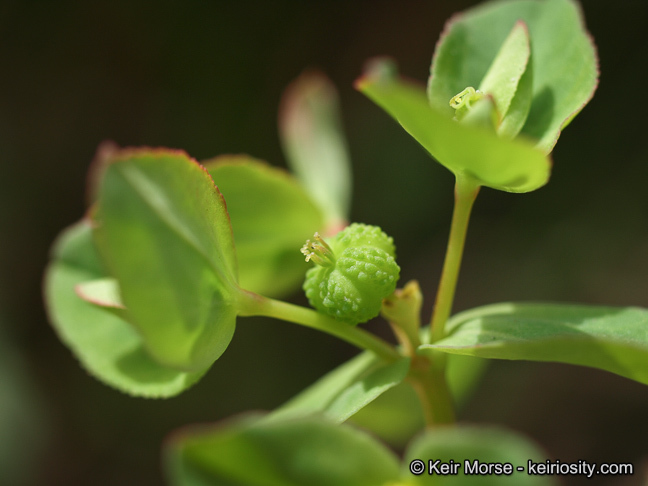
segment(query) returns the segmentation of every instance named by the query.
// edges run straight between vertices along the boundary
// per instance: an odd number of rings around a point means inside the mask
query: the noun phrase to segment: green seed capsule
[[[301,250],[307,261],[312,261],[318,265],[308,271],[303,287],[311,305],[319,311],[352,325],[365,322],[379,314],[383,299],[394,292],[399,276],[400,269],[394,260],[395,250],[392,238],[388,236],[378,227],[355,223],[340,232],[327,243],[316,233],[313,240],[308,240]]]

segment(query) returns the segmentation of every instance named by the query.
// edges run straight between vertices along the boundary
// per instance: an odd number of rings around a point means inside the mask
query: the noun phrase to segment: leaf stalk
[[[479,184],[470,177],[458,174],[456,178],[455,193],[455,201],[448,244],[440,282],[436,298],[435,305],[431,321],[431,342],[433,343],[445,337],[445,325],[451,313],[461,263],[468,225],[473,205],[480,188]]]
[[[321,331],[339,338],[361,349],[371,351],[386,361],[391,363],[402,357],[394,346],[384,340],[365,330],[334,319],[324,315],[312,309],[258,295],[249,291],[241,290],[241,302],[239,315],[244,316],[260,315],[279,319],[298,324]]]

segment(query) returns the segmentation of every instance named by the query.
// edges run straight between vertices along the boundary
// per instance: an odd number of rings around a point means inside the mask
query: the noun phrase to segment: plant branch
[[[362,349],[371,351],[386,361],[395,361],[401,357],[395,347],[386,341],[363,329],[336,320],[311,309],[277,300],[264,297],[242,289],[241,296],[241,306],[243,310],[239,315],[246,316],[260,315],[279,319],[298,324],[318,330],[334,336]]]
[[[445,324],[449,317],[452,309],[457,281],[461,264],[468,225],[472,208],[480,187],[476,182],[469,177],[457,175],[455,189],[455,203],[451,225],[450,233],[441,279],[437,293],[434,310],[431,320],[431,342],[435,342],[445,337]]]
[[[445,424],[451,424],[455,422],[455,414],[451,395],[445,377],[444,367],[435,367],[436,361],[434,364],[425,358],[419,356],[413,360],[408,378],[410,382],[417,394],[423,410],[427,428]]]

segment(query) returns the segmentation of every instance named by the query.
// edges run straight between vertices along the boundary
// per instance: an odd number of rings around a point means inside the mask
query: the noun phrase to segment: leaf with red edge
[[[221,355],[231,340],[238,310],[240,290],[237,283],[237,268],[233,237],[225,202],[206,170],[182,152],[163,149],[128,149],[112,153],[104,162],[105,167],[98,191],[96,209],[93,213],[94,235],[98,250],[110,276],[117,280],[128,321],[138,330],[148,351],[155,360],[168,367],[186,371],[199,371],[207,368]]]

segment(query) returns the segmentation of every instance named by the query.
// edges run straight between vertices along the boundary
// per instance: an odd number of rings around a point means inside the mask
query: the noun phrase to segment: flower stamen
[[[312,261],[316,264],[324,267],[333,266],[335,265],[335,255],[330,247],[321,237],[317,231],[314,235],[313,240],[308,239],[300,251],[305,257],[306,262]]]

